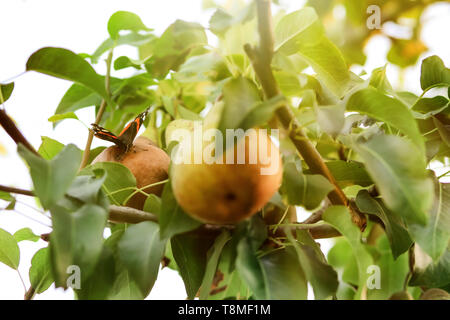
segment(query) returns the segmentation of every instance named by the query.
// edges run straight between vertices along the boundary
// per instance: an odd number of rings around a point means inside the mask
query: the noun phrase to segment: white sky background
[[[138,14],[146,25],[159,34],[169,25],[177,19],[199,22],[206,27],[212,11],[202,11],[201,0],[36,0],[0,0],[0,83],[4,83],[24,71],[27,59],[37,49],[47,46],[63,47],[78,53],[93,53],[97,46],[108,37],[106,26],[110,15],[119,10],[131,11]],[[47,120],[53,113],[66,90],[71,86],[70,82],[31,72],[14,79],[15,87],[12,97],[4,104],[8,114],[14,118],[23,134],[38,149],[42,136],[48,136],[64,143],[73,143],[83,150],[88,132],[84,125],[75,120],[66,120],[54,130]],[[422,32],[422,37],[430,50],[423,57],[433,54],[439,55],[449,67],[450,61],[450,46],[447,33],[450,29],[450,5],[442,3],[431,8],[425,15],[426,23]],[[18,196],[17,211],[0,211],[0,227],[12,234],[23,227],[29,227],[37,234],[48,232],[50,220],[27,206],[37,207],[32,200],[24,196]],[[31,183],[26,166],[16,153],[16,146],[4,131],[0,129],[0,144],[6,148],[7,154],[0,154],[0,184],[30,189]],[[165,267],[160,273],[149,299],[185,299],[186,295],[183,282],[176,272]],[[0,299],[23,299],[24,289],[16,271],[0,263]],[[375,68],[385,65],[385,55],[388,49],[388,39],[376,36],[368,45],[366,51],[370,53],[365,69],[369,73]],[[31,258],[38,249],[48,244],[40,240],[36,243],[27,241],[20,242],[21,258],[19,270],[27,288],[29,285],[28,274]],[[419,92],[420,88],[419,81],[420,67],[407,69],[405,76],[405,89]],[[52,286],[49,290],[34,299],[73,299],[73,293],[69,290],[65,292]],[[94,118],[93,108],[89,108],[76,113],[87,126]],[[115,50],[115,57],[122,55],[138,56],[132,48],[120,47]],[[395,86],[399,70],[394,66],[388,65],[388,77]],[[303,1],[285,0],[291,10],[300,8]],[[129,75],[126,69],[112,74],[119,77]],[[96,68],[99,73],[104,73],[104,63],[100,62]],[[95,138],[93,146],[105,145]],[[36,222],[22,215],[30,216],[41,223]],[[323,242],[326,249],[330,243]],[[0,201],[0,209],[5,203]]]

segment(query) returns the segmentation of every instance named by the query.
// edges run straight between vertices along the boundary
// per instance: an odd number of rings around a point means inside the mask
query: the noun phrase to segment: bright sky
[[[119,10],[131,11],[138,14],[147,26],[153,28],[159,34],[169,25],[177,19],[200,22],[203,26],[207,26],[211,11],[202,11],[201,0],[126,0],[79,0],[75,1],[45,0],[2,0],[0,6],[1,49],[0,54],[0,83],[3,83],[24,71],[27,58],[40,47],[51,46],[63,47],[78,53],[83,52],[92,53],[101,42],[107,38],[106,24],[111,14]],[[64,143],[74,143],[83,149],[88,132],[83,124],[75,120],[66,120],[54,130],[47,120],[53,113],[61,98],[72,83],[35,73],[28,73],[14,79],[15,87],[13,95],[5,104],[6,110],[17,122],[22,132],[36,148],[41,144],[40,136],[48,136]],[[426,23],[422,35],[431,51],[425,55],[438,54],[449,66],[450,56],[450,44],[446,41],[444,32],[450,29],[450,5],[440,4],[426,14]],[[49,219],[28,206],[36,207],[33,200],[19,195],[15,212],[7,211],[0,211],[0,227],[12,233],[24,227],[29,227],[37,234],[49,232]],[[31,185],[27,169],[22,161],[16,154],[16,146],[4,132],[0,129],[0,143],[6,150],[6,155],[0,153],[0,184],[30,189]],[[166,268],[160,274],[149,299],[186,299],[184,285],[177,273]],[[0,299],[22,299],[25,291],[17,272],[0,263]],[[21,260],[19,270],[27,288],[29,287],[28,272],[32,256],[38,249],[48,245],[40,239],[37,243],[24,241],[19,244],[21,251]],[[386,39],[379,37],[370,42],[367,48],[370,55],[366,68],[368,72],[385,64],[384,57],[389,44]],[[37,295],[35,299],[73,299],[73,293],[69,290],[65,292],[52,287],[43,294]],[[417,91],[419,87],[419,68],[412,68],[406,72],[406,89]],[[91,123],[94,117],[92,107],[76,113],[85,124]],[[122,47],[115,51],[115,57],[123,54],[136,55],[135,51]],[[291,9],[298,9],[303,1],[285,0]],[[398,72],[397,68],[388,66],[388,77],[395,80]],[[97,69],[100,73],[104,72],[104,67],[101,62]],[[128,74],[124,71],[113,74],[120,77]],[[96,140],[94,146],[104,144]],[[0,207],[4,206],[4,202],[0,202]]]

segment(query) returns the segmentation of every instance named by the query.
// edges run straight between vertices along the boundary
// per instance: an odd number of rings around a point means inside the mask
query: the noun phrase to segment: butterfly
[[[131,148],[134,140],[144,120],[148,113],[149,108],[141,113],[121,131],[119,135],[117,136],[113,133],[94,123],[90,125],[92,125],[92,129],[94,133],[94,136],[100,139],[112,142],[118,146],[124,153],[128,152]]]

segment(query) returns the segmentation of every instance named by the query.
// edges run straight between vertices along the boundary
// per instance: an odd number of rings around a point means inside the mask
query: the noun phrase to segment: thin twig
[[[20,194],[30,196],[34,196],[34,194],[32,191],[11,187],[0,185],[0,191],[2,191],[10,193]]]
[[[82,160],[80,166],[80,170],[84,168],[88,164],[90,152],[91,145],[93,140],[94,134],[93,130],[89,130],[88,136],[83,154]],[[107,67],[106,66],[105,84],[105,88],[108,96],[111,96],[110,83],[110,76],[111,68],[113,53],[113,47],[109,53],[106,63]],[[100,105],[94,124],[99,124],[101,120],[107,105],[106,99],[103,99]]]

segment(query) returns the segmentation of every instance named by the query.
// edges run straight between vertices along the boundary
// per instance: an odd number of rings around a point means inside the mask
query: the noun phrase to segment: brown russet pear
[[[255,129],[255,140],[248,137],[239,139],[235,144],[214,156],[222,159],[222,163],[202,161],[200,163],[181,161],[173,161],[171,167],[171,181],[174,194],[177,201],[187,214],[205,223],[214,224],[235,224],[251,216],[261,209],[271,198],[280,187],[282,176],[282,166],[280,152],[266,132]],[[245,162],[240,157],[242,163],[238,163],[238,150],[243,154],[242,150],[245,150]],[[234,152],[234,160],[227,163],[226,159],[229,152]],[[189,148],[191,155],[191,160],[195,158],[194,153],[195,148]],[[263,156],[259,155],[261,149],[262,151]],[[177,151],[181,152],[182,148]]]
[[[105,149],[94,159],[92,163],[101,162],[117,162],[122,164],[129,169],[136,179],[137,187],[139,188],[159,182],[168,178],[168,172],[170,160],[169,156],[152,141],[145,137],[141,136],[136,138],[130,151],[124,154],[117,146],[112,146]],[[141,193],[137,193],[127,202],[127,206],[142,210],[146,199],[145,195]],[[153,194],[160,196],[165,185],[162,184],[154,186],[142,190],[148,194]]]

